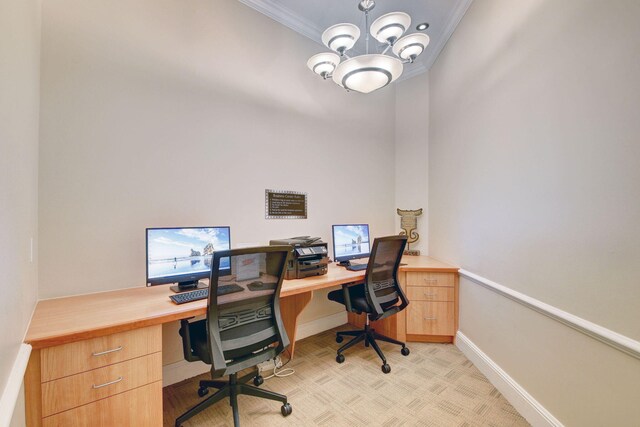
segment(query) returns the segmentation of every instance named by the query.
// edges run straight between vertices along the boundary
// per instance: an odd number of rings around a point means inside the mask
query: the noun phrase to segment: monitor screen
[[[147,284],[158,284],[190,281],[210,277],[212,255],[214,251],[226,250],[230,249],[230,227],[187,227],[185,228],[147,228],[146,233],[147,261]],[[222,257],[220,265],[221,270],[230,270],[230,260]]]
[[[369,228],[368,224],[349,224],[345,225],[333,225],[333,237],[334,257],[335,261],[340,262],[360,258],[364,258],[370,256],[370,247]]]

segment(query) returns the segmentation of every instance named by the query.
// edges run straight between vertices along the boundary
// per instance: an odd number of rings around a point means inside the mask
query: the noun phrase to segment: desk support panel
[[[296,341],[297,327],[297,320],[300,314],[312,299],[312,291],[302,293],[285,297],[281,297],[280,310],[285,329],[290,341],[289,353],[290,351],[290,358],[293,360]]]

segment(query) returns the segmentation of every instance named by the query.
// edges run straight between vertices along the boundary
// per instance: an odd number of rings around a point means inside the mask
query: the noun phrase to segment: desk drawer
[[[407,272],[406,277],[406,282],[407,286],[427,286],[431,287],[435,286],[454,287],[455,283],[455,273],[440,273],[418,272]]]
[[[433,301],[450,302],[454,301],[454,287],[433,287],[415,286],[407,287],[407,296],[410,301]]]
[[[148,384],[162,379],[162,357],[160,352],[115,364],[48,382],[42,384],[42,404],[43,416],[46,417],[64,411]]]
[[[438,335],[453,336],[455,333],[454,302],[436,302],[414,301],[406,309],[407,322],[406,333],[416,335]]]
[[[86,340],[43,349],[41,353],[42,373],[42,382],[50,381],[59,378],[87,371],[120,362],[153,353],[161,351],[162,347],[162,332],[161,325],[153,326]]]
[[[41,423],[43,427],[137,427],[155,427],[162,426],[162,382],[158,381],[141,387],[64,412],[44,418]]]

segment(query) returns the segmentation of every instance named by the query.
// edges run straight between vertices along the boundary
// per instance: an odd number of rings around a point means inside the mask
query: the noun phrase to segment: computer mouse
[[[277,284],[278,283],[264,283],[261,281],[254,281],[248,284],[248,286],[249,290],[254,291],[274,290],[276,288]]]

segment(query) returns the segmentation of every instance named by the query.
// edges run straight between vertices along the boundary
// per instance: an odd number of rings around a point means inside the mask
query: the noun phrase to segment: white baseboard
[[[202,362],[189,362],[183,360],[175,363],[163,366],[163,387],[177,383],[186,379],[191,378],[210,371],[210,366]],[[344,310],[343,312],[338,313],[298,325],[297,336],[297,341],[308,337],[347,323],[347,314]]]
[[[456,335],[456,345],[462,352],[487,378],[504,396],[523,417],[534,427],[563,427],[563,424],[558,420],[537,401],[532,396],[468,338],[462,332],[458,331]]]
[[[298,325],[297,334],[297,341],[317,334],[336,327],[343,325],[347,323],[347,311],[342,311],[335,314],[317,319]]]
[[[163,387],[165,387],[196,376],[209,372],[212,367],[200,361],[194,362],[189,362],[185,360],[181,360],[181,361],[171,364],[163,366]]]

